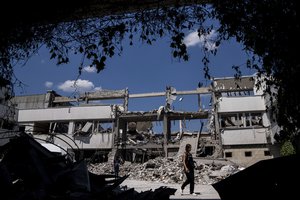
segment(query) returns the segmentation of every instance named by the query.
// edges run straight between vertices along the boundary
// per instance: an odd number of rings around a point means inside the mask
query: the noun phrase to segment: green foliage
[[[184,36],[184,32],[193,28],[196,24],[200,24],[208,17],[209,13],[206,9],[206,5],[197,4],[197,0],[193,6],[185,6],[186,3],[170,5],[165,6],[158,4],[151,9],[142,8],[126,14],[114,15],[109,15],[100,17],[86,18],[79,19],[75,18],[71,21],[56,23],[46,23],[36,26],[30,24],[22,26],[19,30],[12,30],[13,33],[18,31],[18,34],[9,33],[8,36],[0,41],[0,58],[8,59],[8,63],[21,62],[25,63],[30,56],[37,52],[40,47],[44,44],[49,49],[50,59],[55,59],[58,66],[69,62],[70,53],[78,54],[82,55],[82,62],[78,66],[88,65],[95,66],[99,72],[104,69],[106,60],[116,55],[120,55],[123,50],[122,40],[127,36],[132,46],[135,38],[143,43],[150,45],[158,39],[156,38],[167,37],[171,38],[171,53],[173,57],[187,61],[189,57],[186,46],[183,42]],[[1,67],[7,67],[5,63],[0,63]],[[202,28],[204,35],[207,28]],[[101,7],[99,7],[97,12],[101,13]],[[110,9],[105,7],[103,9]]]
[[[281,156],[286,156],[291,155],[296,153],[296,152],[292,143],[290,140],[286,140],[282,145],[280,151]]]
[[[299,43],[299,21],[296,16],[297,0],[288,0],[284,1],[278,0],[265,0],[261,1],[241,0],[232,1],[230,0],[213,0],[214,16],[220,21],[221,25],[218,31],[222,38],[234,37],[244,44],[246,50],[250,51],[257,55],[258,59],[253,58],[247,62],[247,66],[257,70],[259,76],[264,74],[267,79],[261,79],[267,83],[266,94],[270,99],[269,109],[273,114],[278,124],[285,130],[286,138],[292,137],[299,134],[300,122],[300,98],[297,86],[300,75],[300,70],[298,54],[294,49],[294,44]]]

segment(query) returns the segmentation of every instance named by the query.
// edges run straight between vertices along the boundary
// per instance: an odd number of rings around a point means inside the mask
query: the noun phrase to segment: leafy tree
[[[245,50],[251,51],[258,56],[258,64],[252,64],[252,60],[248,60],[248,66],[256,69],[261,76],[263,74],[273,78],[266,80],[267,84],[266,93],[270,95],[271,104],[270,109],[274,114],[276,121],[283,129],[284,134],[286,138],[294,137],[299,134],[300,120],[300,114],[299,110],[300,102],[298,89],[296,88],[298,78],[300,74],[299,69],[299,63],[298,54],[295,50],[294,45],[299,43],[299,22],[296,17],[296,13],[297,1],[289,0],[285,1],[277,0],[271,0],[255,1],[247,0],[225,1],[214,1],[214,16],[220,20],[221,26],[219,29],[220,34],[225,40],[229,37],[234,37],[245,45]]]
[[[287,140],[283,142],[281,147],[280,152],[281,156],[285,156],[292,155],[296,153],[291,141]]]
[[[204,5],[187,6],[186,3],[180,4],[164,4],[156,3],[150,7],[145,3],[140,7],[134,8],[132,12],[124,11],[127,7],[130,11],[131,5],[125,4],[127,1],[116,1],[122,5],[117,8],[121,14],[117,14],[97,17],[99,13],[112,9],[106,6],[99,6],[98,11],[94,14],[88,14],[95,17],[84,17],[90,12],[95,12],[94,7],[89,7],[81,14],[81,18],[71,17],[73,21],[64,21],[65,17],[59,17],[63,22],[58,23],[55,19],[47,18],[47,23],[38,21],[37,22],[30,18],[27,24],[16,23],[16,27],[9,27],[10,32],[4,31],[0,41],[0,58],[1,56],[0,64],[3,68],[1,75],[8,79],[13,78],[13,65],[17,62],[22,62],[26,63],[28,58],[37,51],[43,44],[49,49],[50,59],[56,59],[58,65],[69,62],[69,53],[82,54],[82,63],[79,64],[79,74],[81,73],[82,65],[86,60],[90,61],[90,65],[96,67],[99,72],[104,69],[107,57],[111,57],[117,54],[121,54],[123,50],[122,46],[122,42],[125,36],[129,38],[131,46],[134,44],[134,37],[143,43],[150,44],[160,37],[169,36],[171,39],[170,48],[171,46],[173,56],[187,60],[188,58],[186,46],[182,42],[184,35],[184,30],[190,29],[196,24],[201,25],[209,13]],[[121,9],[121,6],[126,7]]]
[[[255,55],[247,61],[247,67],[256,69],[259,75],[264,75],[267,85],[266,92],[271,100],[270,109],[274,114],[274,118],[281,127],[287,138],[295,138],[299,133],[300,121],[299,94],[296,86],[299,75],[299,63],[294,45],[299,43],[299,23],[296,17],[297,0],[263,0],[259,1],[243,0],[211,0],[208,5],[204,0],[166,1],[149,1],[145,2],[120,0],[113,1],[116,5],[95,1],[88,1],[84,3],[72,2],[71,7],[60,6],[60,10],[55,9],[56,0],[49,6],[56,17],[38,21],[37,15],[26,20],[31,23],[23,23],[22,18],[15,17],[15,26],[10,25],[1,32],[0,47],[0,54],[1,76],[4,80],[8,80],[13,84],[20,83],[13,75],[13,67],[16,62],[24,62],[44,44],[49,49],[50,57],[57,60],[57,65],[69,63],[69,53],[82,54],[82,61],[78,67],[80,73],[84,62],[89,61],[91,66],[95,66],[99,72],[105,68],[105,63],[108,58],[121,54],[123,50],[123,43],[125,36],[129,38],[131,45],[137,40],[150,45],[161,37],[169,37],[171,53],[177,59],[189,60],[187,49],[183,42],[186,30],[198,30],[198,36],[206,35],[214,29],[218,31],[218,36],[215,40],[217,47],[223,41],[233,38],[244,45],[246,51]],[[209,70],[209,56],[217,53],[217,49],[208,49],[204,46],[203,68],[205,77],[210,79]],[[216,25],[207,26],[206,19],[217,19],[220,23]],[[233,66],[237,73],[237,79],[241,75],[239,67]],[[49,12],[38,12],[41,17],[49,16]],[[102,14],[111,12],[112,15]]]

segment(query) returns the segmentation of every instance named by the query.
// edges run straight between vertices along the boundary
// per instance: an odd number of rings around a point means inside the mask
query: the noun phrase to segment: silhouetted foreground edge
[[[300,155],[296,154],[294,155],[281,157],[260,161],[247,168],[232,175],[212,185],[216,189],[220,196],[222,200],[249,199],[293,199],[299,195],[299,186],[297,182],[300,180]]]
[[[11,200],[80,200],[87,200],[106,199],[110,200],[125,199],[138,199],[148,200],[161,199],[169,199],[170,195],[174,195],[177,189],[161,187],[153,191],[151,190],[139,193],[132,188],[127,190],[118,186],[129,176],[114,178],[114,174],[108,174],[98,175],[90,173],[84,160],[74,162],[64,156],[54,154],[37,142],[29,135],[22,133],[12,138],[9,142],[0,147],[1,160],[0,161],[0,188],[1,196]]]

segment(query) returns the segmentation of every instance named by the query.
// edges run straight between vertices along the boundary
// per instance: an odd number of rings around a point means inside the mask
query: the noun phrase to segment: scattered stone
[[[167,183],[181,183],[185,178],[181,161],[180,159],[175,157],[173,158],[158,157],[142,164],[138,163],[125,162],[120,168],[119,176],[129,175],[128,179],[136,180],[153,181],[157,181]],[[195,184],[212,184],[221,180],[240,170],[236,165],[223,164],[217,163],[213,161],[209,162],[201,163],[201,159],[197,159],[197,166],[195,170]],[[99,163],[95,164],[91,164],[87,167],[93,173],[98,174],[113,173],[113,168],[111,163]]]

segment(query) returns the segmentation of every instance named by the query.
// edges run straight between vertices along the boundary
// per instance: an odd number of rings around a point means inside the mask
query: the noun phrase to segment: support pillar
[[[171,138],[171,124],[169,118],[168,120],[168,115],[169,114],[165,113],[163,119],[163,126],[164,142],[164,149],[165,157],[169,156],[168,155],[168,143]]]

